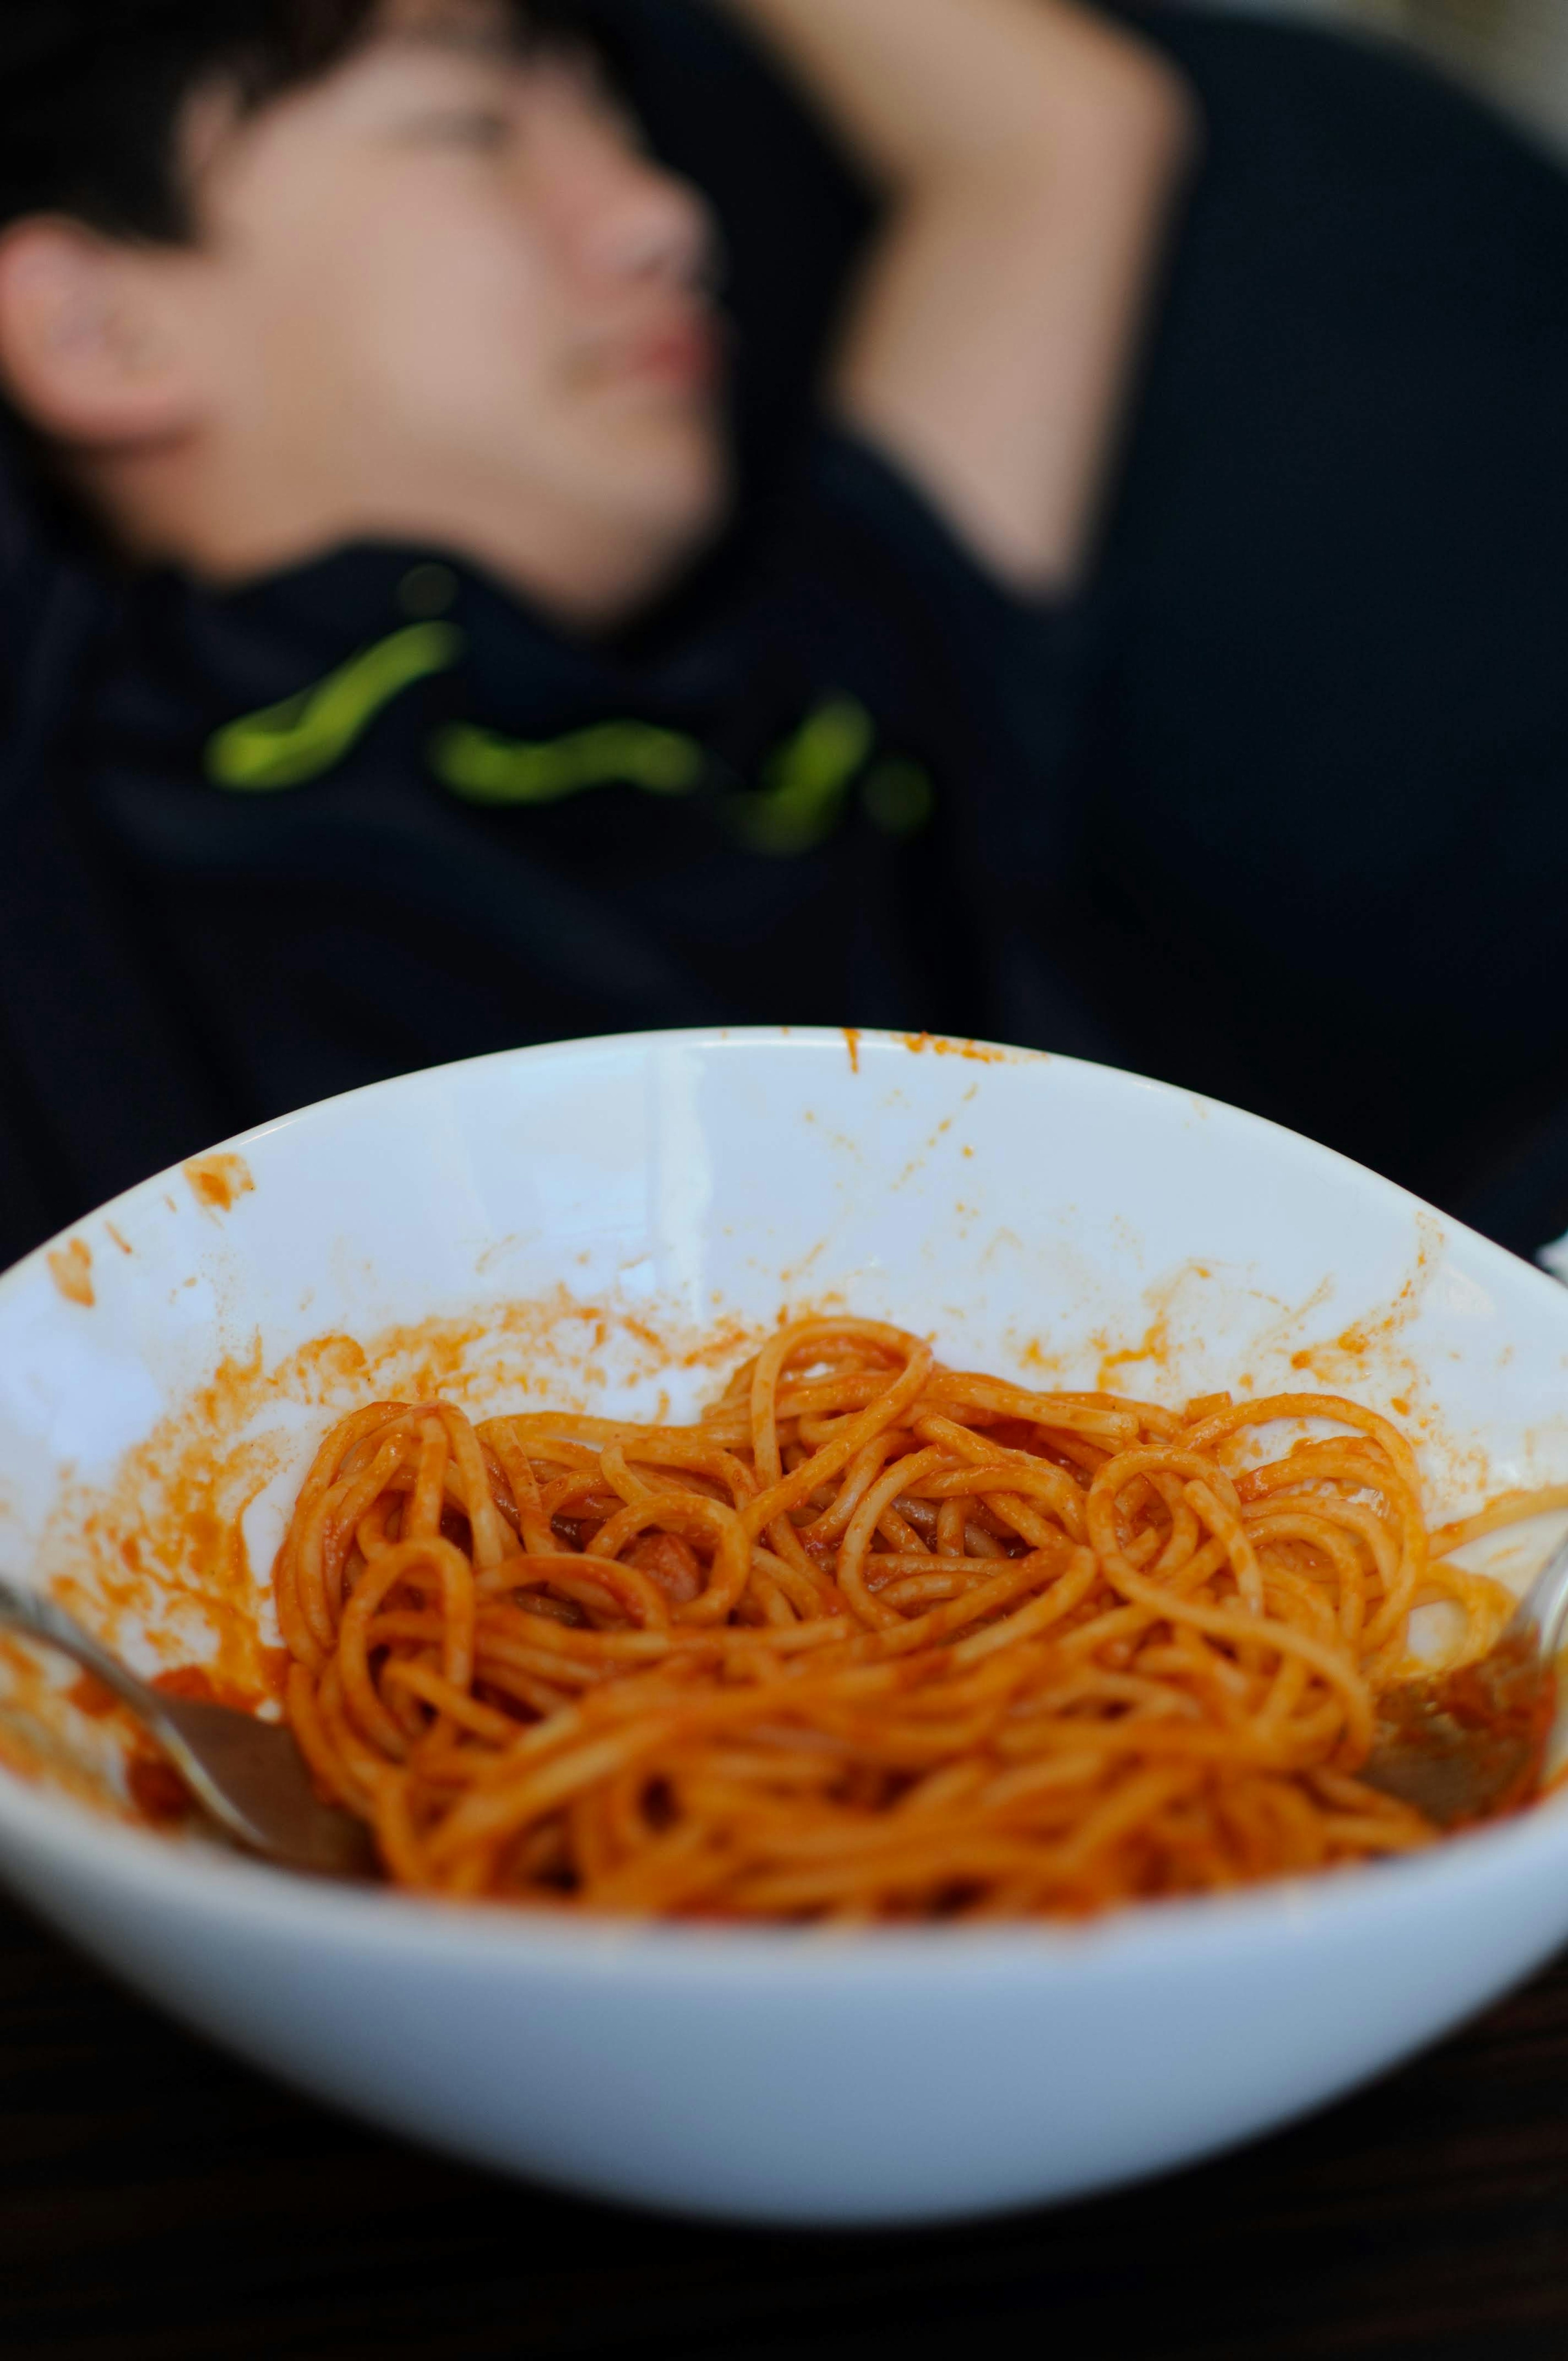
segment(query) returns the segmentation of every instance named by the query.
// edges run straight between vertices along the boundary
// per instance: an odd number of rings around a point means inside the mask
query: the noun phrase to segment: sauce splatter
[[[91,1808],[124,1818],[128,1816],[124,1781],[127,1752],[138,1742],[132,1723],[111,1697],[104,1711],[96,1688],[61,1684],[62,1663],[49,1652],[0,1634],[0,1764],[8,1774],[65,1793]]]
[[[163,1757],[137,1753],[127,1762],[126,1778],[127,1791],[134,1805],[144,1818],[156,1826],[185,1819],[192,1806],[192,1798],[179,1774]]]
[[[84,1309],[93,1309],[96,1301],[92,1275],[92,1252],[82,1238],[72,1238],[65,1246],[49,1252],[47,1258],[50,1274],[59,1291],[66,1300]]]
[[[844,1027],[844,1035],[851,1070],[857,1076],[861,1070],[860,1059],[861,1029],[854,1027]]]
[[[1330,1340],[1307,1345],[1291,1356],[1291,1367],[1330,1389],[1365,1382],[1367,1364],[1375,1359],[1391,1372],[1396,1363],[1391,1348],[1420,1315],[1429,1290],[1442,1264],[1442,1235],[1431,1220],[1423,1214],[1418,1218],[1419,1245],[1415,1266],[1390,1303],[1367,1314]],[[1409,1371],[1413,1382],[1407,1400],[1415,1400],[1422,1389],[1413,1365]]]
[[[254,1711],[255,1693],[215,1676],[209,1666],[187,1664],[156,1675],[149,1686],[172,1699],[218,1706],[236,1711]]]
[[[231,1154],[214,1154],[187,1162],[183,1168],[184,1176],[198,1203],[206,1211],[224,1213],[231,1210],[237,1198],[254,1191],[255,1184],[250,1170],[242,1157]]]
[[[896,1036],[911,1052],[916,1054],[931,1053],[939,1056],[953,1056],[985,1064],[1010,1062],[1016,1057],[1025,1056],[1044,1058],[1046,1053],[1013,1052],[1003,1048],[970,1040],[963,1040],[921,1032]]]
[[[68,1700],[79,1711],[93,1719],[104,1719],[117,1709],[118,1701],[114,1691],[93,1674],[82,1672],[65,1692]]]

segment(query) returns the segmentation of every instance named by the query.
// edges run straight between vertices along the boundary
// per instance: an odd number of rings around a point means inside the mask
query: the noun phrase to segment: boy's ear
[[[127,446],[176,435],[193,422],[197,398],[181,348],[174,308],[161,299],[160,272],[167,273],[172,257],[112,239],[68,219],[38,216],[16,225],[0,240],[0,378],[16,405],[47,436],[82,448]]]

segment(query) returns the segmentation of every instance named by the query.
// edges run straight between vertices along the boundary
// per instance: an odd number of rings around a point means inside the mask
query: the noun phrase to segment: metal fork
[[[1451,1827],[1486,1818],[1531,1798],[1549,1741],[1554,1670],[1568,1631],[1568,1541],[1548,1561],[1487,1657],[1460,1672],[1398,1687],[1379,1699],[1379,1730],[1373,1754],[1358,1775],[1365,1783],[1413,1805],[1439,1826]]]
[[[96,1677],[137,1716],[210,1817],[242,1847],[287,1867],[340,1876],[367,1876],[375,1871],[374,1850],[362,1822],[319,1799],[291,1731],[219,1705],[170,1697],[137,1677],[51,1598],[0,1575],[0,1623],[59,1650]]]

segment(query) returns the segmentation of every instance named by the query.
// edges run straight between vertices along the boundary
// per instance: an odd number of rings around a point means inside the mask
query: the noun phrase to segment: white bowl
[[[181,1516],[239,1506],[262,1574],[290,1487],[335,1406],[433,1372],[477,1404],[510,1399],[531,1368],[547,1395],[695,1407],[720,1365],[659,1368],[723,1321],[736,1331],[832,1298],[936,1335],[946,1357],[1076,1384],[1096,1378],[1174,1401],[1223,1386],[1326,1383],[1404,1410],[1442,1508],[1469,1506],[1486,1487],[1568,1477],[1568,1290],[1344,1161],[1263,1123],[1157,1085],[1061,1060],[838,1033],[706,1033],[526,1051],[392,1083],[271,1126],[237,1144],[227,1190],[187,1172],[148,1183],[79,1227],[80,1246],[35,1255],[0,1282],[0,1565],[81,1580],[122,1646],[147,1661],[211,1647],[199,1600],[153,1606],[109,1579],[128,1531],[172,1549]],[[822,2224],[913,2222],[1065,2196],[1198,2157],[1327,2100],[1440,2034],[1534,1968],[1568,1933],[1568,1817],[1555,1806],[1409,1862],[1209,1902],[1136,1908],[1085,1928],[812,1936],[567,1923],[310,1883],[115,1821],[38,1781],[0,1775],[0,1871],[39,1909],[132,1982],[245,2055],[370,2117],[466,2156],[593,2192],[733,2218]],[[205,1408],[134,1448],[206,1384]],[[367,1352],[297,1349],[335,1330]],[[203,1446],[210,1488],[190,1490]]]

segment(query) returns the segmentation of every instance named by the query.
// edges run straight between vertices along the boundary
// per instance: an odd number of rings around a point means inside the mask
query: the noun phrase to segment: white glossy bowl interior
[[[614,1319],[596,1351],[573,1306],[609,1307],[673,1339],[835,1299],[936,1334],[945,1356],[1059,1382],[1110,1381],[1174,1401],[1223,1385],[1332,1384],[1407,1408],[1445,1507],[1492,1485],[1568,1478],[1568,1290],[1325,1151],[1237,1113],[1112,1071],[1015,1052],[980,1056],[883,1037],[771,1033],[651,1037],[526,1052],[402,1081],[279,1123],[237,1144],[256,1185],[222,1213],[175,1175],[146,1184],[75,1233],[92,1257],[93,1307],[68,1301],[42,1253],[0,1280],[0,1563],[52,1576],[74,1546],[61,1504],[113,1484],[124,1454],[234,1352],[274,1365],[327,1329],[368,1340],[439,1313],[473,1323],[463,1368],[483,1369],[488,1306],[550,1299],[562,1374],[645,1411],[659,1383]],[[828,1938],[559,1923],[313,1885],[114,1824],[38,1784],[0,1774],[0,1871],[46,1914],[131,1981],[244,2054],[367,2114],[466,2155],[587,2191],[731,2217],[816,2223],[910,2222],[1062,2196],[1191,2158],[1327,2099],[1431,2039],[1530,1971],[1568,1935],[1568,1817],[1556,1808],[1394,1869],[1136,1912],[1086,1928]],[[291,1481],[333,1408],[303,1406],[284,1454]],[[275,1485],[251,1515],[252,1556],[265,1559],[287,1486]],[[676,1411],[696,1404],[712,1371],[667,1378]]]

